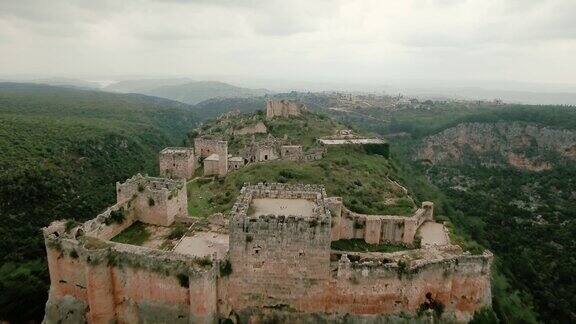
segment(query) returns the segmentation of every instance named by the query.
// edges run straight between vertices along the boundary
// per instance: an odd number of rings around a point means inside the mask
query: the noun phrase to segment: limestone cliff
[[[509,166],[519,169],[537,172],[550,169],[561,161],[576,161],[576,132],[562,129],[555,129],[534,124],[498,122],[500,123],[463,123],[431,136],[425,138],[419,146],[416,153],[416,158],[433,164],[444,163],[458,164],[465,163],[478,163],[484,166]]]

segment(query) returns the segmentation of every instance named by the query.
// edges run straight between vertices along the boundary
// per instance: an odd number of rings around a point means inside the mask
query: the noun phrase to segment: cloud
[[[122,74],[242,75],[275,78],[338,80],[356,79],[373,80],[407,76],[424,79],[460,77],[464,69],[467,78],[526,79],[576,83],[576,68],[572,62],[576,52],[576,1],[568,0],[326,0],[104,0],[95,1],[75,0],[2,0],[0,7],[0,70],[5,73]]]

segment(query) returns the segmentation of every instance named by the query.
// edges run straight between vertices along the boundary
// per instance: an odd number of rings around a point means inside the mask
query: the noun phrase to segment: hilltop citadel
[[[267,134],[265,123],[259,122],[231,132],[252,138],[229,155],[229,142],[202,134],[194,139],[193,147],[165,148],[159,155],[160,178],[137,175],[116,186],[117,202],[95,218],[84,223],[57,221],[44,229],[51,283],[50,296],[46,308],[46,322],[130,323],[135,322],[211,323],[222,321],[235,323],[302,322],[354,322],[377,323],[389,318],[403,323],[418,318],[426,321],[436,317],[461,323],[471,319],[475,311],[491,305],[490,275],[493,255],[488,251],[472,255],[451,242],[445,226],[434,221],[434,203],[425,201],[409,215],[378,215],[357,213],[345,205],[342,198],[328,196],[320,178],[317,184],[260,183],[243,185],[228,215],[215,214],[205,219],[189,217],[187,181],[196,181],[200,177],[222,178],[249,165],[279,160],[303,163],[320,160],[333,145],[364,145],[378,154],[386,156],[385,143],[381,139],[364,137],[347,130],[340,130],[309,147]],[[267,103],[266,119],[299,117],[305,110],[303,105],[285,101]],[[360,242],[369,246],[391,245],[402,248],[394,252],[363,252],[334,248],[334,242]],[[130,234],[138,226],[147,228],[153,233],[146,243],[128,244]],[[202,167],[202,176],[195,171]],[[400,191],[406,189],[395,183]]]

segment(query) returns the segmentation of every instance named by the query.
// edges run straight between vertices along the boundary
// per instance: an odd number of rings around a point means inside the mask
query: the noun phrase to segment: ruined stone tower
[[[260,184],[243,188],[239,199],[233,210],[233,218],[230,224],[230,257],[235,273],[243,275],[233,282],[236,286],[233,293],[236,298],[235,302],[244,307],[283,304],[295,304],[309,292],[305,284],[306,280],[328,280],[330,276],[330,231],[331,227],[329,210],[324,206],[325,191],[323,187],[314,185],[291,186],[278,184],[268,186]]]
[[[185,147],[169,147],[162,150],[159,155],[160,174],[162,177],[177,178],[182,178],[187,179],[191,178],[197,165],[196,162],[196,158],[194,153],[194,149]]]
[[[220,140],[204,138],[196,138],[194,141],[194,150],[196,155],[204,160],[204,175],[207,176],[211,175],[224,176],[228,173],[228,142]]]

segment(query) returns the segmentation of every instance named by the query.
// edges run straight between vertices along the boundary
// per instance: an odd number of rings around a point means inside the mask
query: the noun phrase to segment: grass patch
[[[380,252],[384,253],[401,251],[410,249],[404,245],[396,244],[367,244],[364,240],[360,239],[351,239],[349,240],[343,240],[333,241],[331,244],[331,248],[334,250],[354,252]]]
[[[244,183],[275,182],[323,184],[329,196],[341,196],[347,207],[356,212],[366,214],[390,214],[406,216],[410,215],[416,210],[413,200],[385,179],[389,177],[391,172],[391,166],[389,160],[377,155],[367,155],[360,149],[353,147],[330,147],[325,157],[321,160],[309,162],[275,161],[253,164],[236,171],[229,173],[225,179],[207,182],[193,181],[188,184],[189,202],[189,214],[195,217],[205,217],[217,212],[225,213],[230,210],[240,190]]]
[[[114,242],[128,244],[140,246],[150,238],[150,234],[143,223],[139,222],[136,222],[110,240]]]

